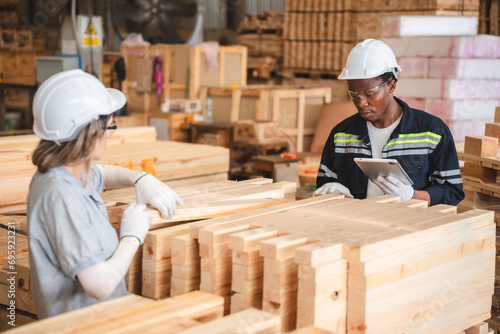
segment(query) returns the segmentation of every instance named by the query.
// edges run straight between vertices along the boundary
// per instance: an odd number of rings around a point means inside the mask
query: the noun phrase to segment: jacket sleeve
[[[447,126],[443,124],[443,135],[440,142],[430,157],[430,184],[425,190],[429,193],[431,200],[431,205],[441,204],[456,205],[464,199],[465,195],[463,190],[463,186],[456,148],[450,131]]]
[[[334,161],[335,151],[334,136],[336,129],[334,128],[331,132],[327,140],[323,149],[320,165],[316,181],[317,189],[327,183],[334,182],[338,182],[337,174],[334,168]]]

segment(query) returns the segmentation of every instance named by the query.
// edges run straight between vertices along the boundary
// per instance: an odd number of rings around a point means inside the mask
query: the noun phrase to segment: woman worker
[[[71,70],[56,74],[45,81],[38,89],[34,99],[34,131],[41,139],[32,156],[32,161],[38,168],[30,184],[28,199],[29,249],[32,286],[35,306],[39,319],[45,318],[128,294],[123,278],[135,253],[149,230],[151,216],[145,212],[146,204],[156,207],[164,218],[171,218],[176,212],[176,205],[182,205],[182,200],[170,188],[150,174],[137,172],[117,166],[92,164],[92,160],[98,160],[103,156],[108,139],[117,127],[112,114],[126,104],[125,96],[118,90],[107,88],[95,77],[80,70]],[[124,212],[120,227],[120,240],[109,222],[106,208],[101,197],[103,187],[115,187],[135,185],[137,204],[130,205]]]

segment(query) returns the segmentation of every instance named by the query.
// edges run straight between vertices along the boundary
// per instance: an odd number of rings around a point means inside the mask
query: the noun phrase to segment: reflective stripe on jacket
[[[463,187],[455,145],[450,131],[446,124],[439,118],[420,110],[411,108],[402,100],[394,98],[403,109],[403,115],[400,123],[393,132],[382,151],[382,158],[390,158],[397,159],[414,183],[414,190],[425,190],[429,193],[431,200],[431,205],[442,204],[457,205],[464,197]],[[371,145],[366,122],[358,113],[343,121],[333,128],[323,150],[320,168],[318,172],[317,183],[318,188],[329,182],[339,182],[348,187],[353,197],[361,199],[366,198],[366,192],[368,179],[365,175],[353,161],[354,157],[371,158]]]

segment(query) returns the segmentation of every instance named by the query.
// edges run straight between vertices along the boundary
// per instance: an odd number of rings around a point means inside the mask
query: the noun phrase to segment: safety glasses
[[[111,137],[114,133],[114,132],[118,127],[118,123],[117,125],[116,121],[113,121],[110,125],[105,128],[106,129],[106,133],[108,137]]]
[[[354,102],[358,102],[362,99],[366,101],[372,100],[372,99],[376,97],[380,88],[386,85],[394,79],[391,79],[369,90],[359,93],[348,90],[349,94],[351,98]]]

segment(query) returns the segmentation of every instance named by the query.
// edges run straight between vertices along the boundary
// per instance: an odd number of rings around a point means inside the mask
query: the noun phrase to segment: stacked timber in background
[[[483,34],[488,34],[493,35],[500,36],[500,0],[480,0],[479,15],[479,20],[478,33]]]
[[[209,94],[213,102],[213,116],[215,121],[230,122],[236,122],[242,120],[251,120],[257,122],[274,122],[278,129],[278,135],[289,140],[297,152],[308,151],[311,145],[314,133],[323,105],[332,101],[332,89],[328,87],[316,88],[298,88],[281,86],[252,85],[234,89],[216,87],[203,87],[200,100],[204,101]],[[336,96],[345,95],[345,90],[340,92],[335,92]]]
[[[495,247],[495,226],[492,212],[479,210],[456,214],[456,207],[442,205],[426,208],[427,202],[413,200],[400,203],[397,197],[384,196],[365,200],[343,199],[343,196],[329,195],[191,224],[189,236],[198,240],[202,269],[200,290],[211,291],[226,298],[225,311],[237,311],[252,306],[280,315],[284,332],[299,327],[314,325],[339,333],[447,332],[452,333],[464,330],[490,317],[491,296],[493,292]]]
[[[498,256],[500,253],[500,185],[497,181],[498,170],[500,170],[500,155],[498,151],[498,142],[500,139],[500,107],[497,107],[495,115],[495,123],[486,124],[484,131],[485,136],[466,136],[463,149],[458,149],[458,155],[460,160],[464,161],[464,167],[462,175],[464,184],[465,198],[458,206],[459,211],[464,211],[476,208],[491,210],[495,211],[495,221],[497,225],[497,240],[496,245],[497,251],[495,277],[495,293],[493,297],[493,308],[494,312],[490,324],[496,331],[500,330],[500,257]]]
[[[260,15],[246,15],[244,19],[240,24],[237,31],[236,43],[247,47],[248,51],[248,66],[249,74],[254,78],[269,78],[273,75],[282,70],[283,56],[283,28],[284,14],[276,12],[267,12]]]
[[[344,66],[349,52],[356,43],[368,38],[373,38],[377,39],[381,37],[381,20],[385,17],[405,15],[455,15],[478,16],[479,6],[479,0],[461,2],[444,0],[422,1],[413,1],[409,0],[399,1],[365,0],[361,1],[341,0],[332,1],[322,0],[313,1],[307,0],[288,0],[286,4],[284,32],[284,75],[288,76],[298,73],[305,73],[314,76],[338,75]]]
[[[483,135],[484,124],[493,121],[494,108],[500,105],[500,36],[476,35],[476,17],[421,17],[403,16],[393,18],[386,18],[382,24],[384,40],[393,50],[402,69],[395,95],[405,101],[412,107],[426,111],[443,119],[449,127],[456,142],[463,142],[466,135]]]

